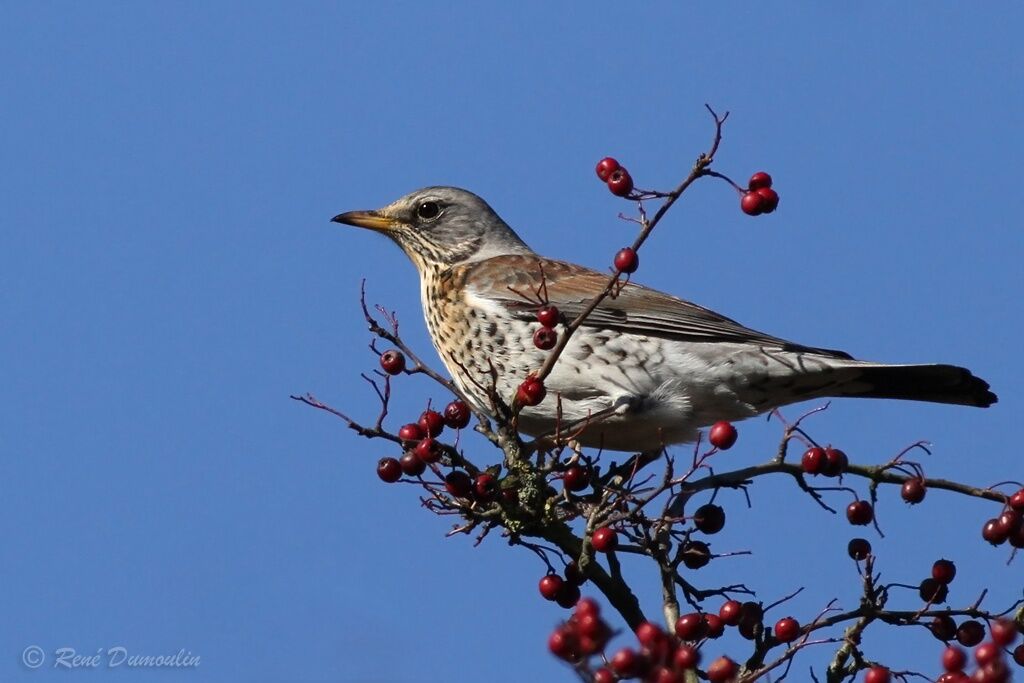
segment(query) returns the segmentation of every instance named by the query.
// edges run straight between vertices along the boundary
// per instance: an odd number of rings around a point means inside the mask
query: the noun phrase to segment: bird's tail
[[[962,367],[941,364],[921,365],[890,365],[859,362],[852,362],[838,371],[842,374],[848,374],[848,378],[835,385],[829,395],[874,398],[883,398],[920,401],[982,407],[987,407],[997,402],[997,397],[989,388],[989,384]]]

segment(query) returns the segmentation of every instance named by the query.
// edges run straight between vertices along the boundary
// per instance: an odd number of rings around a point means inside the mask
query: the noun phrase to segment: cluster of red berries
[[[640,678],[653,683],[685,683],[684,672],[694,670],[700,662],[700,652],[693,645],[680,642],[658,626],[650,622],[643,622],[635,631],[639,648],[623,647],[605,659],[605,663],[593,672],[594,683],[611,683],[615,681]],[[557,627],[549,637],[548,644],[550,651],[560,658],[571,663],[577,663],[591,656],[602,653],[613,633],[608,624],[601,618],[599,605],[589,597],[577,602],[574,612],[567,621]],[[739,667],[731,660],[732,667],[724,667],[717,659],[708,670],[709,680],[723,682],[735,676]]]
[[[629,173],[625,168],[621,166],[617,160],[611,157],[605,157],[599,161],[596,167],[596,172],[601,181],[605,182],[612,194],[621,197],[628,197],[632,192],[634,188],[633,181]]]
[[[567,621],[559,625],[550,635],[548,641],[549,650],[558,657],[568,662],[577,662],[585,658],[602,652],[613,634],[612,628],[601,617],[599,604],[591,598],[583,598],[576,603],[574,612]]]
[[[741,602],[731,599],[723,603],[717,614],[711,612],[703,613],[694,612],[682,615],[677,619],[674,630],[676,635],[682,640],[694,642],[704,639],[716,639],[723,636],[726,626],[736,627],[740,636],[752,641],[756,636],[756,631],[762,627],[764,612],[761,604],[751,601]],[[801,632],[799,623],[791,617],[785,617],[776,623],[774,631],[779,642],[788,643],[796,639]]]
[[[549,350],[556,345],[558,337],[555,329],[560,321],[560,312],[554,305],[546,304],[538,309],[536,316],[540,326],[535,332],[533,338],[533,342],[538,349],[545,350]]]
[[[968,656],[960,646],[948,644],[940,657],[944,673],[936,679],[936,683],[1005,683],[1011,680],[1011,674],[1003,652],[1017,640],[1019,627],[1009,620],[999,619],[990,623],[991,640],[983,643],[985,628],[980,622],[972,620],[963,623],[955,631],[954,635],[957,641],[965,647],[974,647],[974,657],[977,667],[971,676],[964,672],[968,664]],[[1017,646],[1012,655],[1015,662],[1024,667],[1024,644]],[[944,640],[953,640],[952,636]]]
[[[744,213],[753,216],[773,212],[779,204],[779,196],[775,190],[771,189],[772,179],[768,173],[762,171],[752,175],[748,183],[748,190],[741,195],[741,208]]]
[[[428,466],[440,461],[443,450],[436,437],[440,435],[446,426],[453,429],[461,429],[466,427],[470,421],[471,413],[467,405],[461,400],[455,400],[448,404],[442,413],[429,409],[423,412],[417,422],[403,425],[397,433],[407,451],[399,458],[387,457],[380,459],[377,465],[378,478],[388,483],[397,482],[403,474],[409,476],[421,476]],[[469,476],[461,471],[462,476]]]
[[[574,607],[580,600],[580,586],[585,583],[586,579],[575,563],[570,563],[565,567],[564,578],[555,573],[549,573],[542,577],[538,586],[541,595],[546,599],[554,602],[566,609]]]
[[[1024,548],[1024,487],[1009,497],[1006,505],[1000,515],[985,522],[982,531],[982,537],[991,544],[998,546],[1008,541],[1012,547],[1019,549]]]
[[[801,468],[806,474],[821,475],[828,477],[839,477],[844,473],[849,463],[847,455],[839,449],[831,448],[811,447],[803,455],[801,461]]]
[[[743,637],[753,640],[763,620],[763,609],[759,603],[727,600],[718,613],[693,613],[681,615],[674,626],[674,633],[668,633],[655,624],[648,622],[640,624],[635,631],[639,648],[623,647],[606,659],[606,665],[595,670],[593,680],[597,683],[610,683],[617,680],[640,679],[653,683],[681,683],[686,680],[684,673],[697,667],[702,659],[698,641],[721,638],[727,626],[736,626]],[[577,662],[586,657],[603,651],[610,633],[606,623],[600,620],[596,603],[588,599],[579,601],[574,615],[554,631],[549,640],[549,647],[554,654],[570,662]],[[726,683],[735,679],[741,667],[729,657],[722,656],[710,663],[704,676],[713,683]],[[772,632],[778,643],[792,643],[803,633],[800,623],[791,617],[784,617],[776,623]]]

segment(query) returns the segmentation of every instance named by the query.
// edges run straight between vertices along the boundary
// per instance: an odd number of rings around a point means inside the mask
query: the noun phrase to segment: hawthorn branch
[[[640,221],[641,229],[631,246],[634,251],[638,251],[667,212],[695,181],[708,174],[722,139],[722,129],[729,113],[719,116],[710,106],[705,105],[714,120],[715,129],[714,138],[708,151],[700,154],[688,176],[673,190],[665,195],[664,201],[649,221],[643,212]],[[581,312],[568,324],[535,376],[542,381],[548,377],[573,335],[605,299],[616,294],[623,272],[616,267],[603,290],[591,299]]]

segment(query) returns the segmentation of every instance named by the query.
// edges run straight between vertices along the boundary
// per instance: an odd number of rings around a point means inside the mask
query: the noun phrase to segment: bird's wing
[[[691,342],[733,342],[759,344],[847,359],[852,357],[843,352],[804,346],[748,328],[713,311],[650,288],[628,282],[615,297],[607,297],[585,320],[584,326]],[[460,266],[466,285],[473,294],[484,298],[522,320],[536,320],[538,292],[545,288],[547,300],[561,311],[568,321],[580,314],[594,296],[606,286],[609,276],[574,264],[546,259],[533,255],[507,255]]]

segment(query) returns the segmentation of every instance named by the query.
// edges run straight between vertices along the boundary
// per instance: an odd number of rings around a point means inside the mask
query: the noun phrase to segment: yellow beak
[[[332,218],[332,222],[340,223],[380,231],[387,231],[397,229],[402,223],[377,211],[351,211],[340,214]]]

